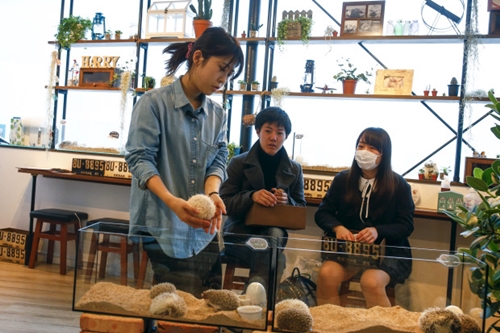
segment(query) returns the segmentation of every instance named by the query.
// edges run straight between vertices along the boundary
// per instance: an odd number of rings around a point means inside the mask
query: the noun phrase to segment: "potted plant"
[[[105,38],[106,40],[110,40],[111,38],[111,32],[112,34],[111,30],[107,30],[105,33]]]
[[[362,72],[357,72],[357,68],[351,63],[349,58],[341,58],[341,61],[337,60],[337,63],[340,69],[338,73],[334,75],[334,79],[342,82],[343,86],[343,94],[354,94],[357,82],[361,80],[369,84],[370,84],[369,77],[373,75],[373,73],[368,71]]]
[[[193,19],[193,25],[195,32],[196,39],[208,28],[212,26],[211,18],[213,12],[211,8],[212,0],[198,0],[198,9],[196,9],[194,5],[190,4],[190,8],[195,15]]]
[[[495,160],[491,167],[486,169],[474,168],[472,176],[468,176],[466,181],[469,186],[474,189],[481,198],[481,203],[470,211],[465,206],[459,206],[459,211],[442,211],[465,230],[462,234],[464,237],[475,236],[468,248],[459,248],[457,252],[466,253],[486,264],[471,268],[469,285],[472,293],[476,294],[480,299],[486,318],[493,316],[495,320],[487,331],[488,332],[498,328],[500,313],[500,270],[500,252],[498,248],[500,241],[500,160]],[[500,122],[500,104],[490,89],[488,96],[492,104],[485,105],[495,112],[491,115]],[[490,129],[498,139],[500,137],[500,125],[496,125]]]
[[[420,170],[419,168],[418,175],[418,179],[420,180],[424,180],[425,178],[425,171],[422,167]]]
[[[437,92],[438,92],[434,87],[433,90],[431,92],[432,96],[435,96],[433,97],[437,96]]]
[[[438,173],[438,172],[434,170],[430,170],[432,171],[429,171],[429,175],[432,181],[437,181]]]
[[[283,48],[285,41],[289,36],[289,31],[299,30],[300,28],[300,32],[298,35],[303,43],[307,45],[310,37],[312,24],[312,18],[301,16],[294,20],[289,19],[285,19],[278,23],[276,40],[281,51],[283,51]]]
[[[423,90],[424,96],[429,96],[430,89],[430,85],[427,85],[424,91]]]
[[[454,76],[451,80],[449,85],[448,86],[448,96],[458,96],[459,87],[457,79]]]
[[[120,30],[116,30],[115,33],[115,39],[117,40],[121,39],[121,37],[122,31]]]
[[[155,87],[156,81],[154,77],[147,76],[143,74],[143,88],[147,90],[153,89]]]
[[[257,37],[258,31],[263,25],[264,24],[257,25],[253,23],[250,24],[250,29],[249,36],[250,38],[254,38]]]
[[[88,19],[84,19],[79,16],[72,16],[62,19],[58,27],[58,32],[54,35],[58,43],[61,48],[69,49],[72,44],[82,39],[86,39],[85,36],[86,32],[92,27],[92,22]]]
[[[228,153],[227,164],[229,164],[230,160],[235,156],[239,155],[241,150],[241,146],[239,145],[237,145],[233,142],[232,142],[227,145]]]
[[[243,80],[239,80],[238,82],[239,86],[239,89],[245,91],[243,90],[247,90],[247,82]]]
[[[278,85],[277,76],[273,76],[270,83],[269,88],[270,90],[275,89],[279,86]]]
[[[440,177],[441,180],[444,180],[444,177],[449,175],[450,172],[451,174],[451,170],[450,166],[446,167],[443,167],[441,168]]]
[[[259,90],[259,85],[260,85],[259,81],[252,81],[251,84],[251,89],[252,91],[256,91]]]

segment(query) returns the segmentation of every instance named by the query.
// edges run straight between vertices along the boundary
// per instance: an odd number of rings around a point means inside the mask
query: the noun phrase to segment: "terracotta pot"
[[[423,174],[418,174],[418,179],[420,180],[424,180],[425,179],[425,175]]]
[[[196,38],[200,37],[207,28],[212,27],[212,22],[208,20],[193,20],[193,25],[195,32],[195,34]]]
[[[346,94],[355,94],[355,90],[357,82],[357,80],[344,80],[343,83],[343,93]]]
[[[432,96],[437,96],[437,90],[433,90],[432,92],[431,90]]]
[[[433,181],[437,181],[438,174],[433,174],[432,173],[431,178]]]
[[[425,90],[423,91],[424,95],[425,96],[429,96],[429,90]]]

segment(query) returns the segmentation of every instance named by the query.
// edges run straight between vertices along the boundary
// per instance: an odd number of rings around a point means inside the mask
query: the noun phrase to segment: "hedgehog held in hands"
[[[276,322],[278,329],[296,332],[307,332],[312,330],[313,322],[313,318],[308,309],[307,311],[302,308],[288,308],[276,313]]]
[[[229,290],[222,289],[222,290],[209,289],[202,293],[202,297],[205,301],[207,305],[212,306],[216,311],[221,310],[236,310],[240,305],[240,300],[237,294]]]
[[[198,218],[206,220],[210,220],[215,214],[216,208],[214,203],[211,198],[206,195],[202,194],[197,194],[190,197],[187,202],[198,210],[199,214],[197,216]]]
[[[173,284],[166,282],[163,283],[161,283],[157,284],[150,289],[150,298],[154,299],[154,298],[163,293],[176,293],[176,288]]]
[[[172,317],[177,318],[181,317],[185,315],[187,311],[187,305],[182,297],[175,293],[166,292],[159,295],[152,300],[150,308],[150,313],[157,315],[164,315]]]

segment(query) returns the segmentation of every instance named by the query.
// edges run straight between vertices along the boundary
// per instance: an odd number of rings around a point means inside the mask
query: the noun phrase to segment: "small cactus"
[[[457,79],[454,77],[453,77],[450,82],[450,85],[457,85],[458,83]]]
[[[271,80],[271,82],[277,82],[277,76],[273,76]]]
[[[204,20],[210,20],[213,12],[211,8],[210,9],[212,2],[211,0],[198,0],[198,9],[197,11],[193,4],[190,4],[190,8],[193,12],[195,14],[195,18],[193,19]]]

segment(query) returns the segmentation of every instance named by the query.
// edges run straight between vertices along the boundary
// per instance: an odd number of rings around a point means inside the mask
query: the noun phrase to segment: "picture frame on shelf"
[[[491,11],[490,12],[489,32],[489,34],[500,34],[500,10],[493,10]]]
[[[500,0],[488,0],[488,11],[496,10],[500,10]]]
[[[389,95],[411,95],[412,89],[414,70],[408,69],[379,69],[376,73],[376,77],[374,90],[374,94]]]
[[[79,80],[80,78],[79,85],[81,87],[108,87],[113,80],[114,68],[81,68],[80,73]]]
[[[341,34],[343,36],[381,36],[383,32],[383,28],[385,5],[385,1],[360,1],[356,2],[344,2],[342,11]]]
[[[497,159],[493,158],[477,157],[466,157],[465,162],[465,169],[463,182],[466,182],[467,176],[473,176],[473,172],[474,168],[479,168],[483,170],[484,170],[490,167]]]

